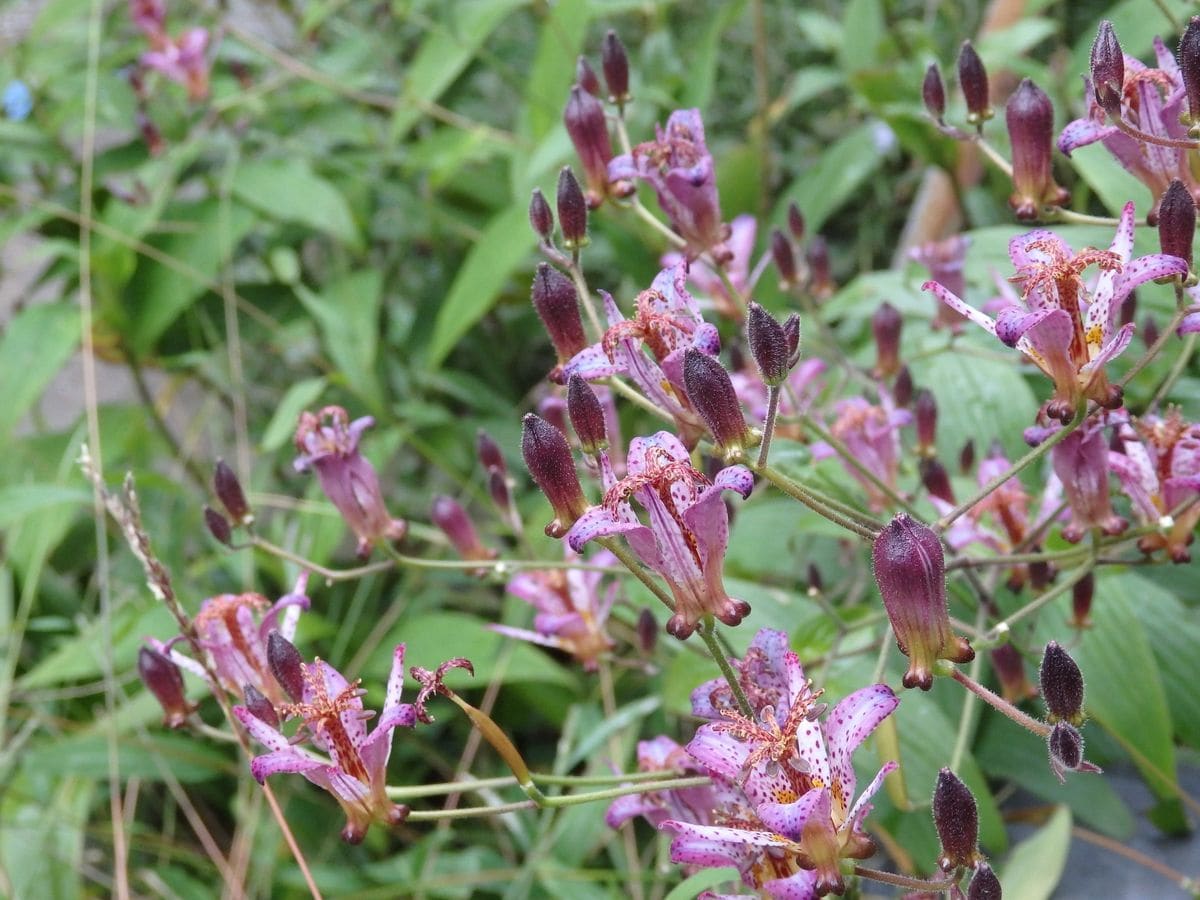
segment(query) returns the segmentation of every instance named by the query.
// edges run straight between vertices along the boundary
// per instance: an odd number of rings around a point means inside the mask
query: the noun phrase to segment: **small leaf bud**
[[[529,208],[529,219],[531,227],[542,243],[549,243],[553,234],[554,220],[552,211],[540,188],[533,188]]]
[[[222,459],[218,459],[215,466],[213,480],[213,488],[216,495],[234,523],[243,524],[252,521],[253,517],[251,510],[236,474]]]
[[[203,510],[204,519],[207,528],[211,535],[220,543],[228,547],[232,545],[232,532],[230,522],[220,513],[206,505]]]
[[[567,404],[567,413],[583,451],[590,455],[594,455],[608,448],[604,409],[592,388],[580,375],[573,374],[568,381]]]
[[[946,104],[945,90],[939,67],[936,62],[930,64],[926,71],[922,87],[922,96],[925,107],[929,115],[939,124],[943,124]]]
[[[268,666],[276,680],[287,696],[295,703],[302,702],[304,691],[303,663],[300,653],[292,643],[277,631],[271,631],[267,638],[267,654]]]
[[[608,90],[610,101],[621,107],[630,100],[629,85],[629,65],[626,49],[615,31],[609,30],[603,39],[601,51],[602,68]]]
[[[1090,59],[1090,70],[1094,96],[1098,105],[1110,115],[1120,117],[1124,82],[1124,55],[1111,22],[1107,20],[1102,20],[1091,48]]]

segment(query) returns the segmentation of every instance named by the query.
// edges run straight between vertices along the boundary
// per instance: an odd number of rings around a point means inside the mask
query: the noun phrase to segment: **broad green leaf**
[[[278,403],[274,413],[262,436],[261,447],[265,452],[273,452],[288,443],[294,433],[300,413],[314,404],[324,391],[328,381],[321,376],[300,381],[290,386]]]
[[[34,304],[21,311],[7,325],[0,340],[0,382],[4,391],[4,403],[0,405],[0,437],[6,437],[36,402],[53,377],[72,355],[80,338],[79,316],[73,304],[64,302]]]
[[[1063,805],[1055,809],[1048,822],[1032,835],[1014,846],[1000,874],[1004,895],[1025,900],[1049,900],[1062,875],[1070,847],[1072,822],[1070,810]]]
[[[1154,202],[1147,187],[1118,164],[1100,142],[1073,150],[1070,156],[1071,165],[1095,192],[1111,215],[1119,216],[1126,202],[1134,200],[1139,215],[1142,219]]]
[[[12,897],[77,897],[86,895],[83,885],[83,856],[88,827],[88,815],[95,799],[96,787],[93,781],[75,776],[69,763],[58,771],[40,766],[36,772],[21,770],[8,775],[0,805],[0,818],[5,824],[0,830],[0,866],[5,874],[5,888]]]
[[[1200,646],[1200,610],[1185,606],[1175,594],[1150,581],[1132,574],[1124,574],[1120,577],[1118,590],[1129,589],[1138,600],[1135,610],[1144,627],[1159,667],[1175,730],[1180,740],[1194,748],[1200,748],[1200,694],[1194,687],[1200,676],[1200,663],[1195,652]]]
[[[844,32],[842,26],[839,22],[828,15],[811,8],[807,8],[799,11],[796,15],[796,22],[802,35],[818,49],[834,53],[838,52],[843,44]]]
[[[293,156],[288,158],[251,161],[240,165],[235,174],[232,187],[234,196],[246,205],[273,219],[303,225],[330,236],[352,247],[358,246],[361,239],[350,208],[342,194],[334,184],[313,172],[306,160]]]
[[[731,867],[703,869],[687,878],[668,893],[665,900],[687,900],[723,884],[735,884],[741,886],[742,882],[737,869]]]
[[[487,313],[498,298],[501,288],[529,251],[531,245],[525,205],[514,205],[492,219],[475,245],[467,255],[438,312],[429,345],[426,366],[431,369],[437,368],[460,338]]]
[[[318,323],[331,358],[342,372],[350,388],[376,412],[383,412],[383,398],[375,367],[380,329],[379,320],[382,297],[382,274],[376,269],[361,269],[327,284],[324,292],[318,293],[301,284],[294,285],[294,290],[308,311]]]
[[[525,94],[525,113],[529,135],[535,140],[540,140],[552,129],[562,127],[562,113],[569,89],[573,83],[576,59],[582,52],[592,57],[594,67],[596,53],[586,53],[583,42],[592,13],[589,0],[574,0],[574,2],[553,4],[542,24],[538,44],[529,73]]]
[[[877,65],[880,60],[879,45],[887,32],[880,0],[850,0],[844,5],[843,24],[843,33],[853,36],[842,42],[839,54],[839,62],[843,72],[848,74]]]
[[[771,112],[773,120],[777,120],[794,109],[836,88],[844,82],[844,75],[837,69],[813,66],[803,68],[793,73],[778,102],[772,106]]]
[[[35,484],[17,484],[0,487],[0,528],[7,528],[20,523],[28,516],[51,507],[64,506],[90,506],[92,499],[91,492],[81,488],[62,485],[39,483]]]
[[[1054,33],[1056,25],[1046,18],[1029,17],[1020,20],[1008,27],[998,31],[991,31],[980,37],[975,49],[985,61],[989,59],[1014,59],[1019,57]]]
[[[734,0],[719,5],[692,54],[684,95],[683,106],[706,109],[710,104],[724,40],[729,28],[742,13],[745,7],[745,0]]]
[[[121,735],[117,748],[118,765],[121,777],[161,781],[166,773],[184,783],[204,781],[218,776],[231,774],[235,767],[230,755],[218,746],[200,741],[189,735],[154,733],[144,739],[136,735]],[[109,744],[107,734],[89,733],[36,742],[24,758],[24,767],[69,771],[79,776],[97,779],[108,778]]]
[[[867,123],[857,127],[828,147],[815,164],[801,175],[787,191],[776,206],[771,220],[783,223],[789,201],[795,201],[803,212],[809,230],[815,234],[843,204],[848,201],[857,189],[878,167],[882,161],[881,151],[876,140],[874,123]]]

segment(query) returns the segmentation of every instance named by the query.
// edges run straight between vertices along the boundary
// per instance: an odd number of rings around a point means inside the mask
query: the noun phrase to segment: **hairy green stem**
[[[882,527],[877,521],[840,502],[806,487],[786,476],[770,465],[755,466],[751,468],[782,491],[800,502],[827,519],[868,541],[873,542]]]
[[[754,719],[754,713],[742,689],[737,676],[732,667],[726,654],[721,646],[710,617],[710,621],[699,628],[698,633],[708,648],[711,655],[731,689],[733,697],[743,715],[750,719]]]
[[[1028,715],[1009,702],[1005,700],[951,664],[946,664],[949,669],[951,677],[982,699],[995,709],[1016,723],[1039,737],[1046,737],[1051,731],[1050,726]]]

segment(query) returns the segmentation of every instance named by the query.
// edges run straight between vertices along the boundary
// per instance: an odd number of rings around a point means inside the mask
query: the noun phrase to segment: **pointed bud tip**
[[[1124,55],[1111,22],[1103,19],[1100,24],[1091,49],[1090,58],[1090,70],[1094,96],[1098,105],[1111,115],[1119,116],[1124,84]]]
[[[608,441],[603,407],[591,386],[579,374],[574,374],[569,377],[567,388],[567,411],[569,419],[584,452],[593,455],[608,448]]]
[[[978,811],[975,799],[968,787],[948,768],[942,768],[939,772],[932,802],[932,812],[935,826],[942,848],[939,865],[945,872],[961,866],[973,866],[978,860]]]
[[[1080,669],[1068,652],[1058,642],[1052,641],[1046,645],[1040,668],[1041,693],[1052,721],[1063,720],[1077,725],[1081,722],[1084,693],[1084,682]]]
[[[578,180],[569,166],[564,166],[558,176],[556,201],[559,222],[564,244],[569,250],[576,251],[586,245],[588,241],[587,229],[588,213],[588,204]]]
[[[684,365],[684,380],[686,392],[691,403],[709,428],[718,447],[723,451],[737,450],[746,447],[750,436],[739,402],[729,374],[717,359],[693,348],[685,350]]]
[[[791,355],[789,338],[783,326],[767,311],[757,303],[751,302],[748,307],[747,326],[747,342],[764,383],[771,387],[776,387],[785,381],[791,367],[790,360]]]
[[[553,232],[554,222],[552,211],[540,188],[533,188],[529,208],[529,219],[532,230],[543,242],[549,242]]]
[[[939,67],[936,62],[930,64],[926,71],[922,87],[922,96],[925,107],[929,115],[939,124],[943,122],[946,102],[944,85]]]
[[[203,515],[207,529],[214,539],[227,547],[232,546],[232,530],[229,521],[220,513],[206,505],[203,509]]]
[[[214,467],[213,484],[214,492],[233,522],[241,524],[252,519],[251,510],[236,474],[222,459],[218,458]]]
[[[603,39],[601,52],[602,66],[610,101],[622,105],[630,100],[629,87],[629,64],[626,49],[615,31],[609,30]]]
[[[301,656],[294,644],[277,631],[271,631],[267,639],[267,653],[268,665],[277,682],[291,700],[296,703],[301,702],[304,694],[304,685],[303,664]]]

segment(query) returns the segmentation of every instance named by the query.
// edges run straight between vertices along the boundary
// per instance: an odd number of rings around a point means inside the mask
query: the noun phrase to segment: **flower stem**
[[[1076,212],[1071,210],[1056,206],[1043,207],[1039,220],[1045,223],[1060,223],[1069,224],[1115,226],[1119,225],[1120,220],[1112,217],[1095,216]]]
[[[596,539],[599,544],[609,551],[671,611],[675,612],[675,603],[673,599],[653,578],[646,570],[633,556],[628,549],[615,538],[611,537],[602,537]]]
[[[881,527],[877,521],[840,502],[804,486],[783,474],[770,465],[760,466],[755,465],[751,467],[755,472],[765,478],[782,491],[807,506],[818,514],[864,539],[873,542]]]
[[[1093,567],[1091,560],[1089,562],[1076,569],[1064,580],[1048,590],[992,628],[989,632],[988,638],[994,639],[1008,632],[1013,624],[1039,610],[1053,600],[1070,590],[1090,572]]]
[[[1200,141],[1189,140],[1158,136],[1141,130],[1125,121],[1123,117],[1118,115],[1109,117],[1120,131],[1141,142],[1170,148],[1188,150],[1200,150]]]
[[[971,140],[992,163],[1011,180],[1013,172],[1011,164],[994,148],[983,138],[981,134],[977,134]]]
[[[734,699],[743,715],[750,719],[754,719],[754,713],[739,683],[738,678],[716,636],[715,627],[710,620],[697,630],[730,687]]]
[[[778,412],[780,389],[779,385],[768,386],[768,406],[763,427],[763,435],[757,462],[757,466],[762,469],[767,463],[768,457]]]
[[[860,877],[896,886],[918,891],[935,893],[950,890],[956,882],[947,879],[939,880],[927,880],[895,873],[887,872],[857,865],[853,865],[852,872]]]
[[[947,664],[951,677],[978,696],[995,709],[1016,723],[1039,737],[1044,737],[1048,735],[1051,729],[1048,725],[1035,719],[1023,712],[1010,702],[1005,700],[957,668]]]
[[[1123,387],[1153,360],[1171,338],[1187,313],[1186,308],[1177,311],[1167,327],[1162,330],[1155,341],[1133,367],[1123,375],[1121,379],[1117,382],[1118,386]]]

